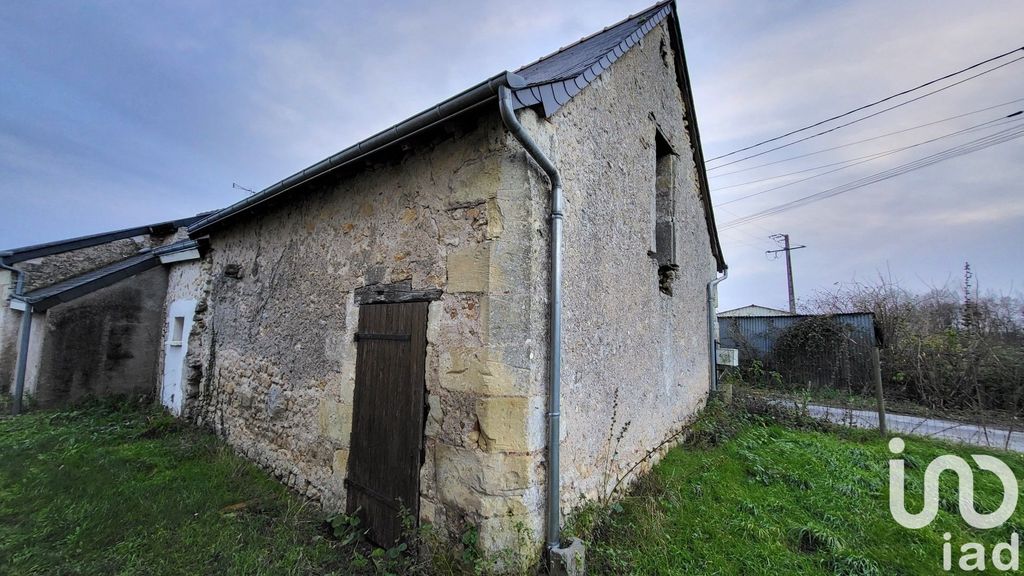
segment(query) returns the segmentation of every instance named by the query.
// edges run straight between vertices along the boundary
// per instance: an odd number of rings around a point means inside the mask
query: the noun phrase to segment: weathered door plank
[[[424,384],[427,302],[362,305],[360,311],[352,432],[347,487],[347,509],[349,513],[358,513],[366,525],[370,539],[382,546],[389,546],[402,537],[401,510],[415,520],[418,516],[419,471],[421,457],[424,410]]]

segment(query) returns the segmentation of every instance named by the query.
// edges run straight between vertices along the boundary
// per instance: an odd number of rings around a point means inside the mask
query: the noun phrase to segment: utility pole
[[[766,251],[766,255],[778,254],[780,252],[785,252],[786,261],[788,284],[789,306],[789,311],[794,314],[796,313],[796,303],[792,269],[791,252],[798,249],[805,248],[805,245],[791,246],[790,242],[790,238],[788,234],[775,234],[770,237],[780,243],[782,248],[774,250],[770,250]]]

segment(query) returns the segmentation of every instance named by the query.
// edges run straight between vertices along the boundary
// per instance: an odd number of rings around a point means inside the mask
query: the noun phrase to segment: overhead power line
[[[1024,59],[1024,55],[1015,59],[943,87],[926,93],[922,95],[845,123],[799,139],[757,153],[751,154],[739,159],[707,169],[713,170],[738,163],[748,159],[761,156],[835,131],[885,113],[920,100],[937,93],[951,88]]]
[[[967,154],[1024,136],[1024,128],[1014,127],[940,152],[917,160],[849,183],[778,205],[724,224],[721,228],[728,229],[737,226],[755,222],[757,220],[824,199],[926,167],[942,161]]]
[[[930,122],[883,134],[802,154],[745,168],[737,169],[730,172],[710,175],[711,179],[720,178],[794,160],[808,157],[892,136],[947,122],[999,108],[1022,102],[1024,98],[1018,98],[1013,100]]]
[[[825,124],[832,121],[845,117],[935,84],[995,61],[1020,51],[1024,51],[1024,47],[1020,47],[982,61],[941,77],[862,106],[772,138],[733,151],[710,159],[709,162],[723,158],[764,145]],[[1009,63],[1007,63],[969,78],[974,78],[992,71]],[[943,89],[950,88],[954,84]],[[1019,58],[1010,63],[1021,59]]]
[[[722,190],[755,184],[835,166],[840,167],[764,190],[715,204],[716,207],[726,205],[833,173],[931,143],[948,138],[960,135],[1000,126],[1024,120],[1024,111],[1019,111],[1012,114],[939,136],[916,143],[839,162],[827,164],[775,176],[722,187],[714,188],[716,192]]]
[[[968,154],[1024,136],[1024,127],[1016,126],[987,136],[965,143],[876,174],[769,208],[723,224],[719,229],[729,229],[754,222],[758,220],[876,183],[902,175],[952,158]]]

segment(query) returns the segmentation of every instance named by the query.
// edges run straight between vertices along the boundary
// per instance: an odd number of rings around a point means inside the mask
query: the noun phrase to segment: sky
[[[248,194],[232,185],[259,190],[500,71],[514,69],[647,7],[651,1],[548,2],[402,1],[178,2],[6,2],[0,26],[0,247],[13,247],[170,219],[224,207]],[[915,291],[959,283],[964,263],[969,261],[981,290],[1009,294],[1024,291],[1024,137],[741,226],[727,226],[734,219],[871,175],[1024,122],[998,119],[1023,108],[1024,60],[822,137],[721,168],[742,154],[707,163],[730,277],[720,285],[722,309],[751,304],[787,307],[785,264],[764,254],[777,246],[771,234],[788,233],[803,249],[792,252],[797,299],[805,303],[818,291],[886,276]],[[683,34],[705,157],[712,158],[866,104],[1024,45],[1024,2],[872,1],[837,2],[720,0],[712,2],[680,2]],[[855,159],[908,146],[912,148],[852,165]],[[757,165],[812,153],[816,154],[761,167]],[[870,138],[874,140],[829,151],[819,151]]]

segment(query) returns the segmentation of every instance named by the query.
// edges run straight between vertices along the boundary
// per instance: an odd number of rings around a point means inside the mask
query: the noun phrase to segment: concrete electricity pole
[[[770,237],[778,242],[784,247],[779,249],[766,251],[766,255],[775,254],[781,252],[785,252],[788,282],[789,310],[792,313],[796,314],[796,303],[792,269],[791,255],[791,251],[807,247],[805,245],[791,246],[790,242],[790,238],[788,234],[775,234]]]

